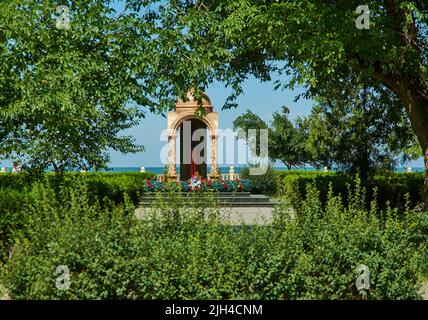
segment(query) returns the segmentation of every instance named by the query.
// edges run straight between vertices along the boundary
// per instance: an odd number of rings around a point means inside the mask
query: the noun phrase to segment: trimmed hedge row
[[[117,203],[115,204],[124,202],[123,194],[127,193],[133,203],[137,203],[142,192],[145,192],[145,184],[147,180],[152,180],[156,178],[156,174],[148,172],[143,173],[135,172],[130,173],[86,173],[82,174],[78,173],[69,173],[62,177],[58,177],[54,175],[47,174],[45,179],[48,184],[56,189],[60,186],[73,186],[77,181],[81,181],[87,186],[90,197],[93,201],[97,200],[102,201],[105,197]]]
[[[368,211],[361,204],[365,201],[358,189],[350,193],[351,199],[349,207],[344,207],[340,200],[330,195],[325,208],[320,204],[318,192],[309,185],[307,198],[291,217],[287,207],[281,206],[275,209],[273,224],[265,226],[233,226],[225,224],[208,194],[205,202],[187,205],[179,193],[172,193],[172,200],[159,200],[152,213],[137,220],[132,205],[127,201],[122,205],[101,207],[88,199],[85,186],[74,185],[72,189],[61,189],[61,198],[55,198],[52,191],[42,186],[34,191],[34,203],[26,212],[29,218],[27,234],[17,243],[11,259],[7,261],[0,278],[12,299],[206,299],[210,300],[271,299],[420,299],[420,276],[426,272],[428,213],[411,211],[399,217],[393,209],[381,216],[375,206]],[[58,290],[55,285],[61,273],[55,272],[60,265],[66,265],[70,271],[70,287],[66,290]],[[368,266],[370,273],[370,289],[358,289],[355,284],[359,274],[357,270],[360,265]],[[185,205],[187,210],[177,210]]]
[[[60,191],[66,187],[72,187],[77,183],[81,183],[85,185],[88,191],[88,197],[92,203],[97,202],[103,203],[104,199],[108,199],[116,204],[124,203],[124,193],[126,193],[134,204],[138,203],[140,195],[144,188],[147,179],[153,179],[157,176],[152,173],[68,173],[62,177],[57,177],[55,174],[47,173],[38,181],[25,174],[2,173],[0,176],[0,261],[4,260],[8,253],[10,246],[17,237],[25,230],[26,226],[25,208],[34,203],[34,186],[39,183],[49,187],[55,193],[57,198],[61,198]]]
[[[424,177],[423,173],[392,173],[387,175],[377,175],[370,180],[361,184],[366,188],[367,196],[367,206],[375,197],[379,207],[384,208],[389,204],[392,208],[404,209],[406,204],[414,207],[421,204],[422,200]],[[326,202],[327,196],[331,186],[333,193],[337,195],[341,195],[343,199],[348,199],[349,188],[355,187],[355,176],[347,173],[331,172],[301,171],[290,171],[288,172],[276,171],[278,178],[282,183],[280,190],[280,194],[293,201],[306,198],[306,189],[309,184],[314,184],[320,192],[320,198],[323,204]]]
[[[41,180],[36,180],[25,174],[14,174],[10,173],[0,174],[0,262],[4,257],[4,253],[8,251],[7,249],[20,232],[25,229],[26,218],[23,216],[24,208],[34,203],[33,187],[40,183],[50,189],[59,200],[63,188],[73,188],[77,183],[86,186],[89,200],[93,203],[99,202],[103,207],[105,200],[111,201],[116,205],[123,204],[125,195],[136,206],[139,202],[143,193],[149,192],[166,191],[171,185],[155,180],[157,175],[149,172],[143,173],[136,172],[134,173],[68,173],[61,177],[51,173],[45,174]],[[199,186],[193,189],[211,190],[229,192],[251,191],[251,181],[242,180],[226,181],[221,180],[215,181],[203,180]],[[176,186],[178,190],[185,192],[192,189],[186,181]]]

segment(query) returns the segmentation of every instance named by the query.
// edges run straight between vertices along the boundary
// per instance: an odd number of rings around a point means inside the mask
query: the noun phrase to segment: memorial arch
[[[177,157],[176,150],[177,137],[180,136],[180,144],[179,148],[180,156],[180,180],[186,180],[197,173],[202,178],[217,179],[219,176],[217,164],[218,149],[218,138],[217,134],[218,124],[218,113],[213,111],[213,107],[209,99],[204,99],[201,104],[206,113],[204,116],[196,116],[195,113],[198,107],[198,102],[190,91],[187,95],[187,102],[181,99],[177,99],[175,111],[168,113],[168,179],[174,181],[178,179],[176,157]],[[211,145],[211,156],[210,171],[208,174],[207,161],[207,148],[208,136],[209,134]],[[195,161],[194,155],[200,148],[201,150],[198,155],[198,161]],[[193,138],[202,132],[203,133],[194,140]]]

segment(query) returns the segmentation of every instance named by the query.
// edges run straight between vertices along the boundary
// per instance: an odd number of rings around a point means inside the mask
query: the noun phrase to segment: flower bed
[[[193,178],[187,181],[171,182],[163,182],[159,180],[146,180],[143,190],[146,192],[165,192],[171,190],[179,191],[183,192],[202,191],[229,192],[251,192],[252,188],[251,180],[242,179],[228,180],[217,180],[201,179],[197,179],[193,177]]]

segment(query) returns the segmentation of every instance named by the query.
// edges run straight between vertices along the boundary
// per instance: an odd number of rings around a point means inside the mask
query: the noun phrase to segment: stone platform
[[[249,192],[213,192],[212,195],[215,201],[219,203],[220,207],[225,208],[234,208],[238,207],[245,208],[251,207],[252,208],[273,208],[275,202],[268,197],[263,195],[254,195]],[[186,200],[191,200],[202,203],[206,202],[207,193],[201,192],[184,192],[180,195]],[[153,201],[155,201],[157,196],[156,194],[145,194],[142,198],[140,205],[142,207],[148,207],[152,205]],[[169,196],[168,193],[161,193],[162,196],[167,198]]]

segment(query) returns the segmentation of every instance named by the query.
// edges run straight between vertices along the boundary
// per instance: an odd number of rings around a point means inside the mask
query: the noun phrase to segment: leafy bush
[[[306,199],[300,208],[292,214],[284,207],[276,207],[274,224],[266,226],[234,226],[223,223],[218,208],[213,207],[211,193],[207,193],[206,202],[186,207],[180,194],[170,191],[170,198],[159,197],[154,208],[145,212],[138,221],[135,216],[132,204],[126,197],[123,205],[106,204],[102,207],[88,198],[85,185],[61,190],[59,198],[43,186],[37,187],[35,201],[26,211],[31,219],[27,236],[19,241],[11,260],[6,265],[2,279],[13,299],[279,299],[410,299],[419,298],[418,278],[426,249],[427,214],[408,211],[401,217],[393,209],[381,213],[373,202],[370,212],[364,208],[364,192],[358,184],[350,195],[349,206],[343,206],[341,199],[330,192],[324,210],[321,205],[318,191],[312,186],[308,186]],[[370,291],[358,292],[355,287],[356,269],[361,263],[370,267]],[[55,268],[65,264],[70,270],[70,289],[57,290]]]
[[[4,188],[0,190],[0,262],[5,261],[9,252],[11,246],[16,238],[23,235],[22,234],[26,224],[25,213],[25,208],[30,204],[33,199],[31,191],[27,190],[26,188],[19,190],[11,188]]]
[[[35,177],[28,175],[30,174],[22,173],[18,174],[14,173],[0,173],[0,189],[8,188],[12,189],[21,190],[26,187],[30,185],[35,181]]]
[[[277,193],[278,182],[278,178],[273,169],[271,165],[269,165],[265,174],[259,175],[250,175],[250,168],[247,167],[242,169],[240,172],[240,176],[245,179],[249,179],[252,184],[252,193],[258,194],[273,195]]]
[[[116,203],[123,203],[123,194],[125,191],[136,204],[138,201],[138,195],[144,191],[144,185],[147,179],[155,179],[157,175],[149,172],[141,173],[137,172],[125,173],[108,173],[100,172],[98,173],[67,173],[62,176],[58,176],[52,173],[46,173],[37,180],[26,174],[12,174],[10,173],[0,174],[0,190],[6,188],[20,190],[28,190],[22,192],[28,192],[34,183],[42,183],[49,186],[55,191],[64,186],[72,186],[78,180],[87,184],[89,192],[94,201],[97,199],[101,200],[106,197],[112,200]]]
[[[0,262],[5,260],[13,242],[19,235],[25,232],[25,228],[28,223],[27,218],[27,213],[21,210],[34,201],[33,190],[34,185],[41,183],[50,188],[50,192],[59,197],[62,188],[71,187],[77,183],[82,183],[86,185],[91,202],[102,201],[107,198],[117,204],[124,203],[125,192],[134,204],[138,203],[140,194],[144,191],[144,186],[147,179],[152,179],[157,176],[152,173],[68,173],[61,177],[59,177],[52,173],[46,173],[38,182],[26,174],[0,173]]]
[[[307,185],[314,185],[319,192],[321,204],[325,205],[330,187],[331,185],[334,195],[341,195],[343,199],[347,199],[348,186],[354,184],[354,179],[352,176],[345,173],[323,172],[313,173],[300,172],[296,174],[289,174],[284,176],[281,193],[288,197],[294,207],[298,206],[301,200],[306,199],[307,193]]]
[[[0,174],[0,262],[4,261],[15,238],[24,231],[27,224],[26,215],[20,210],[33,200],[32,192],[34,184],[41,183],[46,186],[58,197],[64,188],[72,188],[76,183],[85,185],[91,202],[98,202],[102,204],[105,198],[117,204],[124,204],[125,194],[135,206],[140,202],[141,195],[146,192],[165,191],[172,185],[155,180],[156,175],[148,172],[144,173],[68,173],[61,177],[50,173],[44,175],[41,180],[35,181],[25,174]],[[204,192],[209,190],[227,192],[251,191],[251,182],[247,180],[221,180],[215,181],[203,180],[199,189]],[[183,182],[174,188],[184,191],[192,191],[187,182]]]
[[[303,175],[312,176],[322,174],[328,173],[327,172],[311,170],[275,170],[275,174],[279,177],[280,180],[283,180],[285,176],[286,177],[292,175]]]
[[[386,208],[388,204],[392,207],[404,210],[407,199],[413,207],[419,205],[422,201],[422,192],[424,179],[423,174],[417,173],[410,174],[404,173],[391,173],[386,175],[377,175],[363,183],[367,190],[377,190],[376,195],[371,192],[369,192],[366,198],[366,207],[369,208],[371,201],[375,199],[377,203],[382,209]],[[355,187],[355,177],[351,174],[335,172],[297,171],[284,172],[277,173],[278,177],[282,178],[282,184],[279,193],[289,198],[295,206],[300,199],[306,199],[307,185],[314,184],[320,192],[321,203],[325,206],[330,185],[332,185],[333,193],[337,195],[341,195],[345,202],[348,198],[349,190]],[[409,195],[408,200],[405,194]]]
[[[384,175],[376,175],[371,182],[370,180],[367,187],[370,188],[376,187],[378,190],[378,201],[380,204],[389,202],[391,206],[403,210],[407,200],[410,202],[411,206],[415,206],[420,205],[423,201],[423,195],[424,173],[391,173]],[[406,198],[408,193],[408,199]]]
[[[80,176],[87,185],[90,195],[93,200],[97,199],[100,200],[107,198],[113,201],[117,204],[124,202],[124,194],[126,193],[135,205],[139,202],[141,194],[145,191],[145,187],[147,179],[152,179],[156,178],[156,174],[149,173],[93,173],[88,175],[86,174]],[[73,182],[75,179],[71,179]]]

